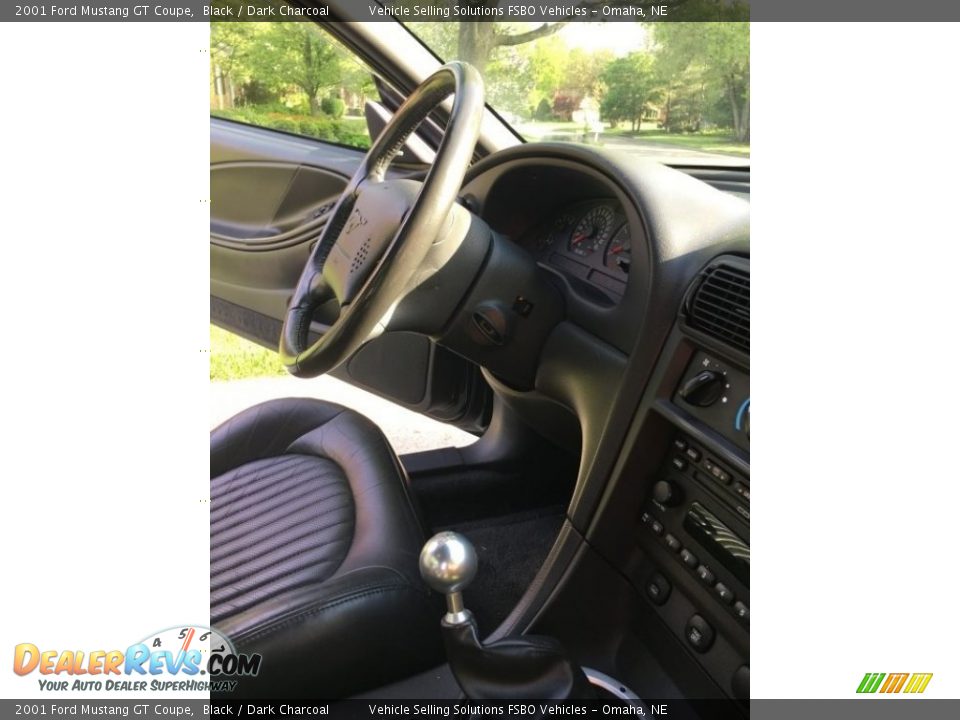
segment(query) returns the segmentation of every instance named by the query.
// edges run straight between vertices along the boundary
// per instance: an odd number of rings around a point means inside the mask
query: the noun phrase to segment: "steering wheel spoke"
[[[278,352],[286,370],[299,377],[313,377],[335,368],[371,337],[383,330],[384,320],[404,292],[446,222],[473,154],[484,106],[482,80],[475,69],[461,61],[446,64],[414,90],[375,141],[342,195],[334,214],[310,256],[288,306]],[[454,100],[450,117],[434,163],[423,182],[386,179],[386,169],[419,124],[451,94]],[[309,329],[314,310],[333,298],[341,311],[326,334],[309,344]]]

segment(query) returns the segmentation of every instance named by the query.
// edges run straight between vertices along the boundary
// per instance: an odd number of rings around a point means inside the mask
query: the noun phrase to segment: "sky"
[[[644,47],[647,41],[647,30],[643,23],[627,22],[609,22],[603,23],[571,22],[558,32],[559,37],[564,38],[569,48],[580,48],[588,52],[609,49],[617,56],[621,56]]]

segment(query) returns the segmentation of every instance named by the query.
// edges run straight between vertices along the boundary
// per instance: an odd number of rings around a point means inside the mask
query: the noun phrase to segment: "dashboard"
[[[566,300],[568,319],[623,352],[630,352],[651,291],[651,251],[659,251],[657,240],[651,237],[650,217],[645,217],[636,200],[651,197],[658,188],[649,184],[643,188],[596,166],[597,156],[584,150],[583,155],[594,162],[578,162],[572,156],[581,154],[576,147],[554,148],[554,157],[524,157],[473,169],[482,170],[466,182],[461,201],[485,220],[496,232],[503,234],[525,250],[553,277]],[[708,192],[749,208],[749,170],[698,168],[669,170],[672,189],[662,185],[673,212],[683,217],[689,210],[685,202],[690,193]],[[693,222],[689,216],[684,220],[671,219],[671,228],[711,233],[718,228]],[[624,169],[632,175],[648,176],[648,164],[634,161]],[[709,260],[709,255],[698,257],[699,251],[684,258],[690,266]],[[726,246],[738,251],[735,243]]]
[[[547,569],[560,589],[545,590],[530,631],[557,636],[573,654],[591,657],[595,665],[646,697],[749,698],[750,587],[749,171],[707,168],[674,169],[628,157],[576,147],[530,146],[507,150],[471,169],[463,189],[465,201],[490,227],[530,255],[558,287],[566,311],[542,350],[533,389],[516,389],[487,372],[484,377],[515,413],[556,443],[581,447],[581,470],[567,516],[572,532],[557,555],[579,558]],[[617,653],[597,659],[598,638],[608,638]],[[562,421],[572,418],[578,432],[570,434]],[[580,555],[579,537],[591,550]]]

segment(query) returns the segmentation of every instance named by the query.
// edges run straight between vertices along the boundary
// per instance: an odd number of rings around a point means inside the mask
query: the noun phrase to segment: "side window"
[[[364,116],[364,105],[369,100],[379,101],[373,75],[351,52],[312,22],[211,22],[211,42],[210,115],[360,148],[369,148],[370,138]]]

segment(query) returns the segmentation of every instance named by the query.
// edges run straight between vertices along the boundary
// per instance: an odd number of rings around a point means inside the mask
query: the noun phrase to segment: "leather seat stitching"
[[[284,560],[289,560],[305,553],[336,543],[347,542],[353,538],[336,538],[285,557]],[[278,576],[272,576],[270,580],[277,580],[305,569],[301,567],[295,570],[284,573]],[[297,540],[292,540],[270,549],[271,552],[284,547]],[[352,518],[328,526],[328,528],[336,527],[347,523],[352,522]],[[229,567],[217,571],[218,576],[222,574],[226,571],[232,569],[237,566]],[[266,552],[262,557],[271,554]],[[330,562],[329,560],[316,562]]]

